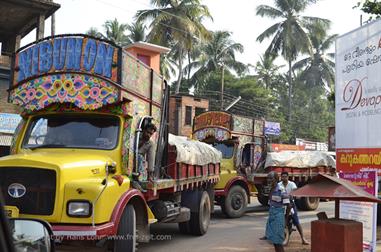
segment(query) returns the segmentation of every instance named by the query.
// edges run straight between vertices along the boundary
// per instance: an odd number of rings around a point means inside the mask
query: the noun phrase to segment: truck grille
[[[0,186],[6,205],[15,206],[19,208],[20,214],[49,215],[53,214],[56,188],[56,172],[52,170],[32,168],[0,168]],[[24,192],[23,187],[25,187],[25,195],[21,196]],[[13,193],[13,197],[9,195]]]

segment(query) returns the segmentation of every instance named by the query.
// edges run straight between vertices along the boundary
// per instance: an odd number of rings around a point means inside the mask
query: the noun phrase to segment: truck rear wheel
[[[320,199],[316,197],[303,197],[301,198],[296,200],[296,204],[298,208],[299,209],[305,211],[310,211],[315,210],[318,208]]]
[[[189,232],[190,234],[200,236],[205,234],[206,233],[210,223],[211,210],[211,206],[210,199],[208,192],[204,191],[203,191],[200,198],[198,212],[191,212],[191,216],[188,225],[189,223]],[[188,226],[184,223],[180,224],[179,222],[179,225],[180,231],[186,231],[188,230]]]
[[[238,218],[242,216],[245,213],[248,202],[248,197],[245,189],[238,185],[234,185],[229,191],[224,201],[221,205],[222,210],[225,215],[230,218]]]
[[[113,251],[116,252],[135,252],[137,243],[136,242],[136,217],[134,207],[131,205],[127,205],[124,210],[119,224],[117,232],[117,236],[114,241],[114,247]]]

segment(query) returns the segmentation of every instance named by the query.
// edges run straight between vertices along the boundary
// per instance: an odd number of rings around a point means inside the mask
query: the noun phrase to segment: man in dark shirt
[[[153,178],[154,168],[154,144],[152,140],[150,139],[152,135],[156,132],[157,129],[155,125],[151,123],[147,123],[143,129],[142,134],[139,140],[139,145],[138,154],[141,155],[143,163],[139,164],[139,172],[141,172],[143,176],[142,177],[143,181],[147,179],[147,177],[151,179]],[[143,164],[146,163],[146,165]],[[142,165],[143,167],[140,166]]]

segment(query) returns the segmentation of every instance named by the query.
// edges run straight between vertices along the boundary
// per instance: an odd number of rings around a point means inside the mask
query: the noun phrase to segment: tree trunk
[[[178,94],[180,90],[181,83],[183,75],[182,66],[183,55],[183,51],[184,50],[180,49],[179,56],[179,63],[178,68],[179,72],[178,79],[176,85],[176,89],[175,93]]]
[[[188,78],[187,76],[188,82],[188,86],[190,83],[189,84],[190,77],[191,66],[190,68],[191,61],[191,52],[192,51],[188,50]]]
[[[289,123],[291,123],[291,119],[292,105],[292,87],[291,64],[292,63],[291,60],[288,60],[289,67],[288,78],[289,85],[288,90],[289,102],[288,106],[289,106],[288,111],[289,115],[288,113],[288,119]]]

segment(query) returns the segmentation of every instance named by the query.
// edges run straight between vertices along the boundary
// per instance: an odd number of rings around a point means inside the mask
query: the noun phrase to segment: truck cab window
[[[222,152],[222,158],[225,159],[229,159],[233,157],[234,149],[234,144],[232,143],[216,142],[218,143],[213,143],[213,147],[217,149]]]
[[[45,116],[33,118],[29,124],[27,132],[24,139],[23,146],[25,148],[78,148],[101,149],[114,149],[117,144],[119,128],[120,123],[118,118],[109,116],[99,117],[79,115],[47,115]]]

